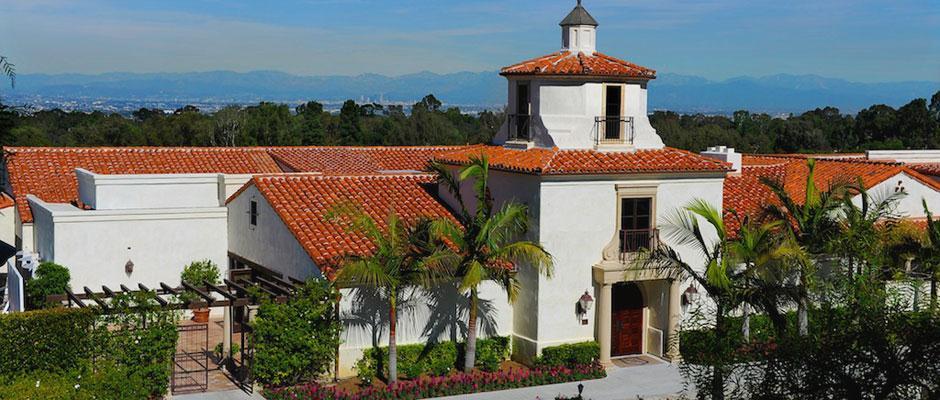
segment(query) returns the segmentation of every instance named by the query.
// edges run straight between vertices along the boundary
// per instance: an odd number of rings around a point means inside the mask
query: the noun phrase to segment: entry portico
[[[597,330],[596,335],[600,350],[600,361],[605,364],[610,363],[612,357],[626,356],[637,354],[650,354],[676,361],[678,357],[678,329],[681,318],[681,282],[662,275],[655,271],[637,271],[630,265],[622,263],[601,263],[593,267],[593,275],[598,294],[596,317]]]

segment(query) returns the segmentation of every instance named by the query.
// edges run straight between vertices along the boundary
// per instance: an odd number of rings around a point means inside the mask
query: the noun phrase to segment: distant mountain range
[[[252,103],[263,100],[295,103],[307,100],[334,102],[346,99],[411,103],[431,92],[447,104],[497,108],[506,102],[506,82],[495,72],[466,72],[443,74],[424,72],[393,77],[374,74],[351,76],[302,76],[272,71],[258,71],[243,73],[224,71],[186,73],[108,73],[96,75],[74,74],[19,74],[15,90],[2,90],[3,99],[18,101],[71,100],[157,102]],[[940,88],[940,82],[918,81],[874,83],[861,83],[812,75],[776,75],[757,78],[740,77],[714,82],[701,77],[663,73],[649,85],[650,109],[687,112],[726,113],[739,109],[774,113],[797,112],[829,105],[835,106],[846,112],[853,112],[877,103],[885,103],[896,107],[918,97],[929,97]]]

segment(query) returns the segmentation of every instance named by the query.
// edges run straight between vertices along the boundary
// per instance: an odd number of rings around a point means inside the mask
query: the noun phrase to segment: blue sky
[[[276,70],[307,75],[377,73],[391,75],[418,72],[492,71],[509,64],[557,50],[561,44],[558,23],[573,6],[574,0],[504,0],[500,1],[410,0],[290,0],[266,1],[180,0],[141,1],[75,0],[0,0],[0,53],[10,57],[21,73],[179,72],[217,70]],[[583,0],[586,7],[599,22],[598,50],[662,71],[721,79],[742,75],[813,74],[867,82],[909,80],[940,80],[940,0],[714,0]]]

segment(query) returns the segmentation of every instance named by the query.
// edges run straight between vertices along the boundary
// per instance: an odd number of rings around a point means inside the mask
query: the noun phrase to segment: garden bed
[[[503,361],[497,371],[489,372],[478,370],[468,373],[454,371],[444,376],[433,377],[423,376],[409,380],[402,380],[390,386],[376,379],[371,385],[361,385],[358,378],[342,381],[334,385],[323,385],[316,383],[309,383],[285,388],[267,389],[264,393],[267,398],[273,400],[297,399],[302,400],[358,400],[395,398],[400,399],[415,399],[466,394],[586,380],[598,379],[606,376],[606,371],[600,364],[594,363],[570,367],[566,366],[547,366],[532,368],[510,361]]]

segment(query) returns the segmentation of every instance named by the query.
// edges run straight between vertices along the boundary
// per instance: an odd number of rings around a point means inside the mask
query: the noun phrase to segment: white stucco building
[[[5,148],[6,194],[0,206],[0,237],[14,241],[16,247],[71,268],[73,289],[178,282],[181,269],[191,261],[209,258],[223,267],[260,266],[295,279],[332,278],[344,254],[371,252],[370,242],[324,217],[333,205],[350,201],[380,221],[393,209],[405,218],[429,217],[450,218],[456,200],[422,170],[431,159],[457,170],[475,156],[489,158],[491,194],[497,205],[511,200],[527,204],[530,213],[527,239],[541,243],[555,258],[554,276],[546,278],[529,266],[519,266],[520,297],[512,304],[495,284],[486,284],[480,295],[487,309],[480,333],[512,337],[513,358],[528,363],[548,346],[591,340],[600,343],[602,363],[622,355],[647,354],[675,360],[678,328],[684,312],[683,295],[692,285],[651,271],[636,271],[632,260],[640,250],[661,242],[674,246],[689,263],[702,262],[699,255],[659,234],[664,219],[697,198],[719,209],[756,215],[773,197],[760,178],[780,179],[794,196],[805,188],[806,156],[742,155],[722,146],[697,154],[665,146],[647,119],[647,84],[657,76],[654,70],[600,53],[598,22],[579,3],[561,23],[561,50],[504,68],[510,116],[491,145],[439,147],[98,148]],[[900,162],[817,156],[817,185],[860,178],[872,193],[908,193],[898,205],[902,215],[923,218],[922,199],[933,209],[940,209],[940,184],[926,173]],[[465,295],[446,285],[431,291],[418,290],[400,314],[398,340],[401,344],[460,339],[466,310]],[[341,373],[347,376],[365,348],[387,343],[383,304],[365,293],[343,288],[341,310],[346,325],[340,355]],[[594,299],[593,310],[578,309],[579,300],[586,295]],[[728,212],[725,223],[733,229],[736,222]]]

